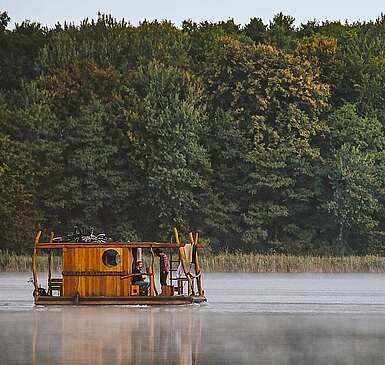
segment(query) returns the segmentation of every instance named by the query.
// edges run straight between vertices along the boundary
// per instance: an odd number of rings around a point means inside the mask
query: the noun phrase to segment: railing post
[[[52,253],[50,248],[48,251],[48,287],[47,285],[48,290],[48,294],[52,295],[51,285],[52,275]],[[50,233],[49,242],[51,243],[53,242],[54,234],[53,232]]]
[[[39,242],[41,235],[42,232],[39,229],[36,234],[34,240],[34,246],[32,256],[32,271],[33,275],[34,291],[34,295],[35,297],[39,295],[38,288],[37,266],[36,262],[37,258],[37,245]]]
[[[155,257],[152,246],[151,249],[151,254],[152,258],[151,263],[149,267],[147,267],[147,272],[149,275],[149,286],[150,296],[155,296],[156,289],[155,288],[154,273],[154,269],[153,269]]]
[[[195,237],[193,253],[193,258],[195,269],[195,273],[197,282],[198,292],[200,296],[204,296],[204,291],[202,285],[202,277],[200,265],[198,257],[198,246],[197,248],[198,242],[198,233],[196,233]]]

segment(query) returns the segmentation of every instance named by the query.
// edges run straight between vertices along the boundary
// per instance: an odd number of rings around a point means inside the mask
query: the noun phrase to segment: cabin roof
[[[59,249],[71,247],[72,248],[99,248],[103,247],[108,248],[123,248],[121,247],[130,248],[176,248],[183,247],[185,244],[179,245],[176,243],[171,243],[149,242],[118,242],[96,243],[95,242],[89,243],[60,242],[52,242],[44,243],[40,242],[36,244],[36,248],[41,249]]]

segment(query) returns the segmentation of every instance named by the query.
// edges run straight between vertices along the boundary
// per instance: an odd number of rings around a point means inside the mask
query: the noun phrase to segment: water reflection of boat
[[[95,365],[108,364],[169,364],[188,365],[197,364],[201,348],[201,339],[202,331],[201,318],[194,309],[174,310],[150,308],[145,309],[133,308],[129,312],[123,307],[104,308],[100,307],[82,307],[77,309],[71,308],[63,308],[53,311],[35,312],[34,336],[32,342],[32,364],[91,364]]]
[[[94,304],[173,305],[206,302],[202,285],[202,274],[198,258],[198,234],[193,235],[190,231],[188,236],[189,244],[183,244],[176,229],[174,229],[175,242],[164,243],[150,242],[79,243],[73,242],[56,242],[52,233],[48,242],[40,242],[41,231],[36,233],[32,258],[35,304],[44,305],[79,304],[83,305]],[[170,265],[169,276],[158,291],[155,281],[155,255],[154,251],[166,255]],[[46,289],[40,286],[38,281],[37,254],[44,249],[48,254],[48,280]],[[59,251],[62,259],[62,276],[52,278],[52,251]],[[150,259],[145,272],[137,269],[138,263],[146,251]]]

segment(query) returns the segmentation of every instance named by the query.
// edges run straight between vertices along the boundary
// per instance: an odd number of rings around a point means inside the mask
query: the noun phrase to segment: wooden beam
[[[122,248],[120,247],[129,248],[179,248],[181,245],[174,243],[169,243],[147,242],[116,242],[98,243],[92,242],[94,243],[78,243],[66,242],[60,243],[52,242],[54,243],[47,242],[49,243],[38,243],[36,246],[37,249],[61,249],[66,247],[81,248]]]

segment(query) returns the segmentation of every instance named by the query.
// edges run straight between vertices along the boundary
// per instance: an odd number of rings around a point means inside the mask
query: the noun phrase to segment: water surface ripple
[[[95,307],[57,306],[50,307],[34,306],[32,300],[32,286],[28,282],[29,274],[0,273],[0,364],[184,364],[385,364],[385,274],[206,274],[204,284],[209,302],[205,305],[192,305],[180,307],[154,307],[100,306]]]

